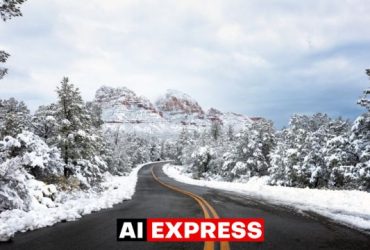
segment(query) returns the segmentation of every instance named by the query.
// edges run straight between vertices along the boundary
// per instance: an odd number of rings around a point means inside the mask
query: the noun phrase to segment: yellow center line
[[[200,206],[202,209],[205,218],[211,218],[205,206],[200,199],[193,194],[189,192],[182,190],[176,187],[170,185],[161,181],[154,173],[154,167],[151,168],[152,175],[156,181],[160,183],[162,185],[177,192],[187,195],[194,199]],[[204,245],[204,250],[214,250],[214,242],[206,241]]]
[[[217,213],[213,207],[203,198],[202,197],[188,191],[183,190],[177,187],[165,183],[158,178],[154,173],[154,167],[152,167],[151,170],[152,175],[154,179],[162,185],[168,188],[173,190],[191,197],[192,198],[199,204],[203,212],[206,219],[212,218],[209,214],[208,209],[214,218],[219,218],[218,214]],[[204,250],[214,250],[214,242],[210,241],[206,241],[204,246]],[[220,242],[220,249],[223,250],[230,250],[230,247],[229,242],[225,242],[224,241]]]
[[[206,200],[201,197],[198,198],[200,198],[204,201],[203,202],[208,208],[211,212],[214,218],[218,219],[219,217],[219,216],[215,210]],[[225,241],[221,241],[220,244],[220,249],[223,250],[230,250],[230,246],[229,242]]]

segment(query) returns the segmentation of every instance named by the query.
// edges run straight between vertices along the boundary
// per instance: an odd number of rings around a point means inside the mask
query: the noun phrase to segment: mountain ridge
[[[135,92],[125,87],[116,87],[102,86],[96,92],[95,97],[93,102],[99,106],[102,110],[102,118],[105,124],[108,129],[117,128],[130,132],[140,133],[159,134],[166,136],[170,136],[178,134],[184,127],[190,130],[196,130],[207,129],[214,123],[218,123],[223,126],[228,127],[232,126],[234,130],[240,130],[246,123],[250,123],[253,121],[246,115],[229,112],[223,112],[214,108],[211,108],[205,111],[198,102],[189,95],[177,90],[169,89],[153,103],[146,97],[137,95]]]

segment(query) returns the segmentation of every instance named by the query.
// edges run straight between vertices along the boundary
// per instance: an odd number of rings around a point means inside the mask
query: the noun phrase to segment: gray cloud
[[[11,73],[1,82],[0,99],[14,95],[25,100],[33,107],[54,100],[56,86],[64,75],[70,76],[73,82],[80,87],[85,98],[91,99],[99,85],[126,86],[141,94],[154,98],[169,88],[185,91],[207,107],[213,106],[222,110],[239,112],[251,115],[265,116],[274,120],[279,127],[286,124],[290,115],[295,112],[310,113],[321,111],[352,118],[362,111],[355,105],[356,99],[368,83],[363,70],[369,66],[368,59],[370,55],[370,33],[366,32],[370,21],[370,4],[359,0],[351,1],[270,1],[266,2],[237,0],[233,1],[210,0],[202,1],[188,0],[184,1],[116,0],[47,1],[33,0],[23,6],[24,17],[0,24],[0,46],[13,54],[7,65]]]

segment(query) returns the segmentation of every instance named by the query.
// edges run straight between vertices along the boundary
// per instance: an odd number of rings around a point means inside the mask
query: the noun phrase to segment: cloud
[[[265,116],[274,120],[279,127],[286,123],[289,116],[295,112],[310,113],[320,111],[352,118],[362,112],[353,104],[367,83],[363,70],[368,67],[370,52],[370,33],[366,31],[370,22],[370,4],[359,1],[273,1],[263,2],[256,0],[243,1],[209,0],[202,1],[190,0],[185,1],[119,0],[44,1],[35,0],[26,2],[22,9],[24,16],[1,24],[0,46],[12,54],[7,65],[11,73],[1,81],[0,99],[14,95],[27,101],[34,108],[54,99],[56,86],[64,75],[70,76],[71,80],[80,87],[85,98],[92,99],[95,91],[100,85],[126,86],[141,94],[154,98],[169,88],[185,91],[207,107],[213,106],[222,110]]]

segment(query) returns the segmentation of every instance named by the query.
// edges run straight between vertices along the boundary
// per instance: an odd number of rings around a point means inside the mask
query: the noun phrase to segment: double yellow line
[[[154,179],[162,185],[170,189],[188,196],[194,199],[200,206],[206,219],[213,218],[217,219],[219,217],[217,213],[213,207],[203,198],[193,193],[179,188],[168,184],[160,180],[154,173],[154,165],[151,169],[151,172]],[[210,241],[206,241],[204,245],[204,250],[214,250],[215,245],[214,242]],[[220,250],[230,250],[230,247],[229,242],[225,242],[223,241],[221,242],[220,243]]]

